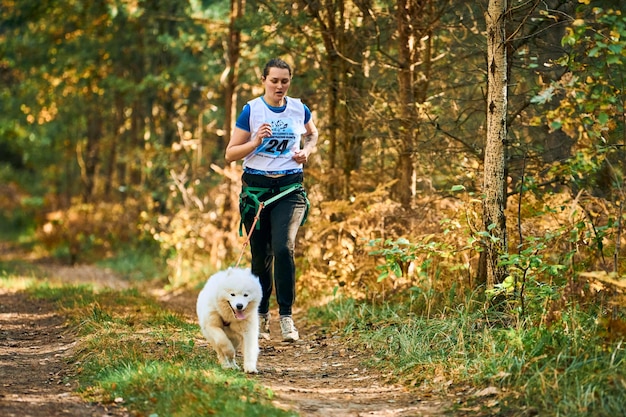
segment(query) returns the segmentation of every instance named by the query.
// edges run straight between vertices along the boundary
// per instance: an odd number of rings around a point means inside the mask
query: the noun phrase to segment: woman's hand
[[[263,123],[258,130],[256,134],[256,139],[258,143],[257,146],[261,144],[262,143],[264,138],[270,137],[272,136],[272,132],[271,125],[268,123]]]
[[[263,123],[256,133],[251,138],[251,133],[236,127],[227,146],[225,156],[226,162],[229,163],[236,160],[242,159],[253,151],[262,144],[264,139],[272,136],[272,131],[270,123]]]
[[[304,164],[308,161],[308,153],[306,150],[302,149],[294,153],[293,158],[297,163]]]
[[[316,146],[318,139],[318,131],[315,125],[311,119],[305,126],[306,132],[303,136],[304,145],[302,149],[294,153],[293,159],[297,162],[303,164],[307,163],[309,155],[316,150]]]

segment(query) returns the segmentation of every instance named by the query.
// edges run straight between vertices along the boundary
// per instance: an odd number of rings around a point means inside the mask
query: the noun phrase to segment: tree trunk
[[[337,103],[339,102],[339,72],[338,68],[340,67],[339,57],[336,52],[332,48],[332,42],[326,40],[327,36],[324,36],[326,50],[328,51],[326,61],[327,59],[329,71],[326,74],[329,79],[328,86],[329,97],[327,115],[327,136],[329,141],[328,164],[331,175],[336,175],[337,171],[338,137],[339,134],[338,129],[339,124],[338,119]],[[336,181],[328,181],[327,190],[330,200],[336,199],[339,193],[339,188]]]
[[[86,116],[86,145],[83,154],[78,157],[82,159],[82,200],[85,204],[91,202],[94,195],[96,182],[97,168],[100,161],[100,144],[103,134],[103,122],[97,98],[92,94],[87,105],[88,110]]]
[[[412,49],[410,16],[409,5],[406,0],[397,1],[396,20],[398,27],[398,47],[399,69],[398,73],[400,132],[397,133],[401,139],[402,147],[398,163],[398,172],[399,180],[396,186],[398,198],[404,208],[409,208],[413,199],[412,182],[414,167],[415,132],[413,128],[414,124],[415,106],[414,87],[412,81]]]
[[[340,29],[344,20],[342,4],[336,6],[334,2],[313,2],[301,0],[300,4],[318,24],[321,29],[321,36],[326,53],[324,54],[325,66],[329,69],[325,73],[328,78],[326,85],[328,89],[328,106],[326,116],[326,133],[324,137],[328,138],[329,143],[328,152],[328,164],[330,176],[337,179],[337,181],[328,181],[327,186],[327,193],[330,199],[336,199],[344,188],[338,179],[342,173],[338,159],[341,144],[340,135],[344,134],[342,130],[341,112],[338,104],[341,100],[340,93],[340,86],[346,73],[345,63],[340,55],[338,50],[343,47]],[[347,180],[344,173],[344,182]],[[338,26],[336,20],[340,22]]]
[[[506,202],[505,157],[507,130],[506,122],[507,104],[507,57],[504,19],[506,8],[506,0],[490,0],[486,15],[487,33],[488,96],[487,101],[487,133],[484,162],[484,190],[483,217],[485,229],[491,237],[485,240],[486,284],[488,288],[492,288],[494,284],[502,282],[508,272],[505,267],[498,265],[500,255],[507,251],[507,240],[506,219],[504,211]]]
[[[227,65],[224,83],[225,83],[225,113],[224,128],[225,134],[223,147],[230,141],[230,137],[235,124],[235,116],[237,112],[237,88],[241,38],[241,33],[238,27],[238,21],[244,16],[245,0],[231,0],[230,9],[229,33],[227,55]]]
[[[121,185],[118,178],[118,184],[116,184],[115,173],[115,168],[118,163],[117,159],[119,150],[118,147],[118,139],[122,132],[121,128],[124,124],[125,119],[124,110],[124,103],[121,95],[115,95],[115,105],[114,129],[111,133],[108,150],[108,156],[106,163],[103,181],[104,181],[104,188],[103,197],[110,202],[113,198],[112,191],[115,186]]]

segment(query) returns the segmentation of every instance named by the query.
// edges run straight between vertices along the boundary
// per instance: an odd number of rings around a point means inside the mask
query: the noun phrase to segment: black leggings
[[[260,314],[266,314],[269,310],[270,299],[274,283],[276,287],[276,298],[281,316],[292,314],[292,306],[295,300],[295,267],[294,252],[296,236],[300,225],[304,217],[307,206],[306,196],[302,190],[296,190],[263,208],[250,240],[250,246],[252,258],[251,267],[251,272],[259,278],[264,293],[258,310]],[[296,183],[302,183],[303,174],[292,174],[277,178],[273,178],[245,173],[242,178],[244,186],[270,188],[269,192],[262,195],[259,200],[264,201],[280,193],[280,188]],[[249,233],[257,210],[249,210],[243,219],[246,232]]]

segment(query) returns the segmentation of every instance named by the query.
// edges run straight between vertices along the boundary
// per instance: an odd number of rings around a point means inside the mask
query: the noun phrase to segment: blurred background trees
[[[480,282],[479,255],[487,240],[496,238],[482,222],[483,165],[487,131],[487,38],[485,14],[489,2],[355,0],[229,1],[197,0],[44,0],[0,0],[0,218],[3,232],[27,228],[57,256],[72,263],[119,257],[119,247],[150,247],[166,262],[165,276],[176,286],[232,263],[241,249],[237,208],[240,168],[223,162],[223,153],[236,113],[246,101],[261,94],[261,68],[268,59],[278,55],[294,65],[295,74],[290,93],[310,106],[321,132],[318,152],[305,170],[312,210],[298,247],[300,284],[312,296],[342,290],[358,296],[381,298],[407,288],[438,289],[442,295],[454,287],[473,288]],[[508,108],[504,174],[506,219],[510,232],[507,261],[513,278],[523,280],[530,276],[527,252],[567,270],[570,278],[587,269],[621,273],[624,145],[624,70],[626,29],[618,0],[510,1],[504,19],[507,51]],[[552,279],[554,270],[534,268],[537,280]]]

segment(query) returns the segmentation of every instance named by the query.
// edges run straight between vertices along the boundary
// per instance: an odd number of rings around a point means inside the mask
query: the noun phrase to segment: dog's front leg
[[[257,367],[257,363],[259,354],[259,350],[258,335],[253,331],[249,331],[244,334],[243,343],[243,368],[246,373],[258,373]]]
[[[211,336],[206,338],[209,339],[216,352],[222,368],[227,369],[240,369],[235,360],[236,350],[232,343],[221,327],[210,327],[207,333]]]

